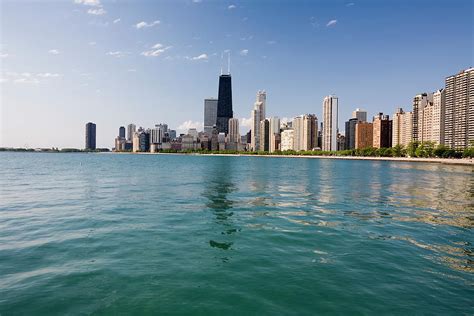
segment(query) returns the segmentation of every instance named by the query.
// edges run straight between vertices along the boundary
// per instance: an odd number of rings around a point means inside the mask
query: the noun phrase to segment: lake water
[[[418,163],[316,159],[158,155],[0,153],[0,315],[147,314],[290,314],[311,315],[324,313],[363,314],[474,314],[474,171],[473,167]]]

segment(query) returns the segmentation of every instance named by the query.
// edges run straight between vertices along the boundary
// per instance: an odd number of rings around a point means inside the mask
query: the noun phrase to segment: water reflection
[[[212,227],[214,234],[209,241],[210,247],[222,250],[231,250],[234,243],[233,235],[241,230],[235,224],[233,220],[234,213],[233,208],[236,202],[229,198],[229,195],[237,190],[233,177],[233,167],[226,158],[216,158],[216,161],[206,169],[206,176],[203,177],[205,188],[203,195],[207,200],[205,204],[210,210],[214,217],[214,225]],[[227,257],[222,257],[222,262],[226,262],[230,259]]]

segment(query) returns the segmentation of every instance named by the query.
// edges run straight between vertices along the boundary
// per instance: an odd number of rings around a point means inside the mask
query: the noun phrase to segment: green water
[[[321,314],[407,314],[472,315],[474,292],[474,175],[472,167],[400,162],[282,158],[155,155],[69,154],[0,153],[0,315],[175,314],[211,315],[286,314],[310,315]]]

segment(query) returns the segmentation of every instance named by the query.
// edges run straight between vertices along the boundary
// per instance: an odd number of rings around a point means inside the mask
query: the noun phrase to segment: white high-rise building
[[[322,142],[322,150],[327,151],[336,151],[337,149],[338,120],[338,97],[330,95],[324,98],[323,105],[323,119]]]
[[[285,129],[287,130],[283,130],[281,134],[281,151],[293,150],[294,148],[294,130],[292,129]]]
[[[436,144],[440,144],[444,145],[445,120],[445,98],[446,94],[444,89],[436,91],[433,95],[433,104],[432,121],[431,140]]]
[[[362,122],[366,122],[367,120],[367,111],[363,110],[359,108],[356,108],[356,110],[352,112],[352,118],[357,118],[358,121]]]
[[[154,128],[152,130],[151,128],[150,139],[150,144],[162,144],[164,136],[167,131],[167,124],[156,124]]]
[[[239,143],[240,139],[239,126],[239,122],[237,118],[230,118],[228,124],[229,128],[228,141],[231,143]]]
[[[399,108],[393,116],[392,129],[392,147],[399,145],[406,147],[412,140],[413,118],[412,112],[404,112],[402,108]]]
[[[266,97],[266,91],[258,91],[256,97],[256,101],[254,104],[254,108],[251,114],[252,119],[251,140],[251,149],[255,151],[259,150],[260,146],[260,122],[265,119]]]
[[[269,151],[272,152],[279,150],[279,145],[281,140],[280,133],[280,119],[277,117],[271,117],[270,120],[269,132],[270,134],[269,139],[270,143],[269,146]]]
[[[127,127],[127,140],[128,142],[132,142],[133,140],[134,133],[136,132],[136,125],[134,124],[129,124]]]
[[[313,114],[306,114],[294,118],[292,124],[294,132],[294,145],[293,149],[297,151],[305,150],[306,151],[311,150],[317,147],[317,139],[318,135],[317,122],[317,117]]]

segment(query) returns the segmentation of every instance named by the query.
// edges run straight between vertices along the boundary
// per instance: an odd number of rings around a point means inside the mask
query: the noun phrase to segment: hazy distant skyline
[[[315,113],[321,123],[323,97],[335,93],[339,98],[339,129],[343,132],[343,123],[357,107],[368,110],[368,120],[379,110],[392,116],[398,106],[410,111],[413,95],[422,92],[431,92],[444,87],[444,78],[474,65],[473,6],[471,1],[210,1],[203,0],[163,1],[109,1],[87,0],[47,1],[4,1],[0,2],[1,29],[0,34],[0,147],[83,147],[85,124],[89,121],[97,123],[97,147],[111,147],[120,127],[130,123],[149,128],[162,121],[180,132],[192,125],[202,129],[204,98],[217,97],[222,52],[230,51],[233,91],[234,117],[244,119],[242,133],[251,127],[248,121],[257,90],[267,90],[267,116],[292,117],[305,113]]]

